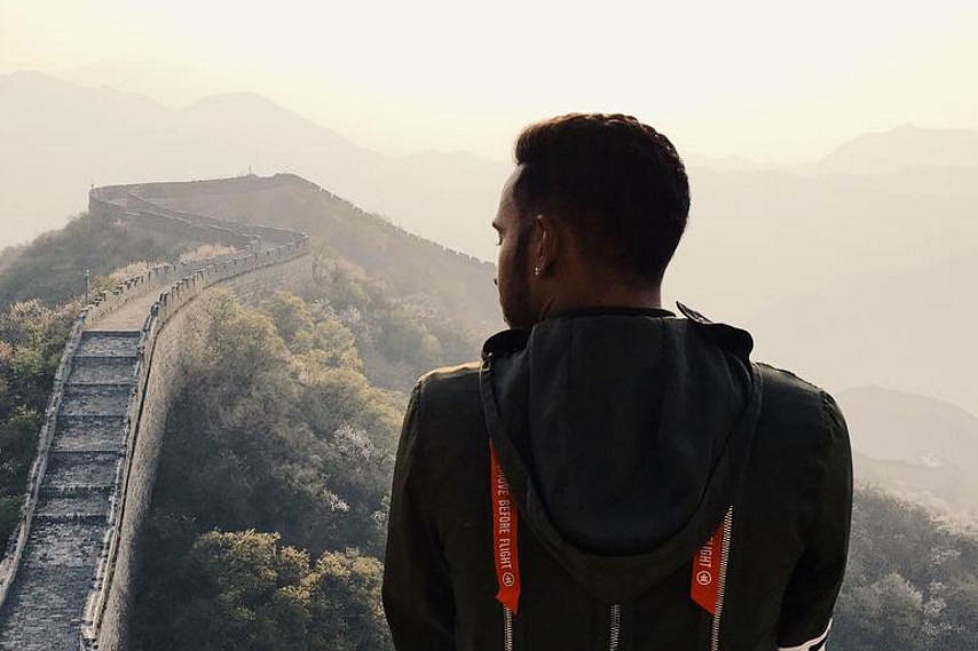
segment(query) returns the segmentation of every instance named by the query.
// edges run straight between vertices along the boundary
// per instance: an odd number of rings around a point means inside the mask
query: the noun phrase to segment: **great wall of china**
[[[169,209],[150,200],[171,189],[192,191],[207,181],[176,184],[152,184],[93,188],[89,209],[141,227],[177,231],[233,247],[234,252],[194,262],[160,265],[105,292],[84,308],[72,327],[56,376],[39,439],[38,453],[30,473],[21,521],[0,564],[0,649],[7,651],[116,651],[125,650],[125,623],[137,553],[135,542],[149,505],[168,403],[187,332],[207,318],[197,297],[211,286],[228,287],[247,300],[277,289],[298,290],[313,277],[309,238],[302,232],[231,222]]]

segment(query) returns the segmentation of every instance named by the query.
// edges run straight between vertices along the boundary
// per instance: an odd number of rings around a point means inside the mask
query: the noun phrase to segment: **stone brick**
[[[73,368],[68,380],[69,384],[132,384],[136,367],[136,357],[89,357],[75,356],[73,363]]]

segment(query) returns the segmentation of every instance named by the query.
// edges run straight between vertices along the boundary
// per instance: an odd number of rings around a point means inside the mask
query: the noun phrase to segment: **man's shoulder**
[[[415,434],[428,452],[439,458],[452,458],[460,454],[467,454],[474,436],[484,436],[485,421],[482,407],[479,383],[480,362],[473,362],[435,368],[419,376],[414,389],[414,393],[418,408],[416,417]]]
[[[461,408],[467,405],[481,407],[481,400],[479,388],[479,376],[481,364],[478,360],[465,363],[435,368],[421,375],[416,382],[416,390],[428,413],[437,413]]]
[[[844,417],[835,399],[828,391],[814,383],[803,378],[791,371],[761,362],[757,362],[763,388],[760,426],[765,429],[776,431],[779,438],[809,438],[811,442],[825,445],[826,440],[847,435]]]
[[[817,399],[825,389],[787,369],[781,368],[767,362],[755,362],[761,373],[765,394],[772,392],[797,399]]]
[[[418,377],[417,383],[425,392],[442,391],[455,389],[477,382],[481,364],[478,360],[464,363],[439,367],[429,370]]]

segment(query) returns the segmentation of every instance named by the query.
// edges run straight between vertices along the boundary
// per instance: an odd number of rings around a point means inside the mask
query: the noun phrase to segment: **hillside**
[[[854,471],[857,482],[875,485],[897,495],[946,512],[968,516],[978,522],[978,477],[973,470],[978,464],[978,418],[955,405],[923,396],[873,387],[862,387],[840,392],[837,397],[847,419],[854,451]]]
[[[302,230],[325,241],[339,256],[361,267],[372,277],[386,281],[403,300],[442,312],[444,319],[463,323],[483,338],[507,326],[502,322],[496,289],[492,281],[495,266],[404,231],[378,215],[366,213],[346,200],[295,175],[280,174],[270,177],[249,176],[196,183],[191,185],[147,184],[138,189],[140,196],[179,211],[210,215],[228,220],[275,225]]]
[[[27,245],[23,244],[21,245],[13,245],[0,249],[0,273],[11,265],[26,249]]]
[[[872,490],[858,490],[855,495],[849,553],[844,582],[835,608],[832,629],[826,647],[836,651],[878,651],[894,649],[909,651],[969,651],[974,648],[974,635],[978,621],[978,529],[963,530],[952,527],[923,508]]]
[[[69,221],[62,229],[40,235],[28,244],[0,251],[0,310],[15,302],[37,298],[47,305],[54,305],[86,294],[85,271],[90,270],[92,291],[104,289],[99,278],[131,263],[172,260],[183,254],[188,254],[201,245],[214,244],[215,240],[188,233],[177,233],[148,224],[115,219],[104,215],[82,213]]]

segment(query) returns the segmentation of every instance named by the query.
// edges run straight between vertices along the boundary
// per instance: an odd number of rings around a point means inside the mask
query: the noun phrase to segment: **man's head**
[[[593,304],[620,305],[658,294],[663,275],[685,228],[690,203],[688,181],[682,161],[670,141],[650,127],[627,115],[569,114],[532,125],[521,133],[515,147],[516,168],[504,186],[494,226],[501,235],[496,279],[504,318],[511,327],[527,327],[562,309]]]

